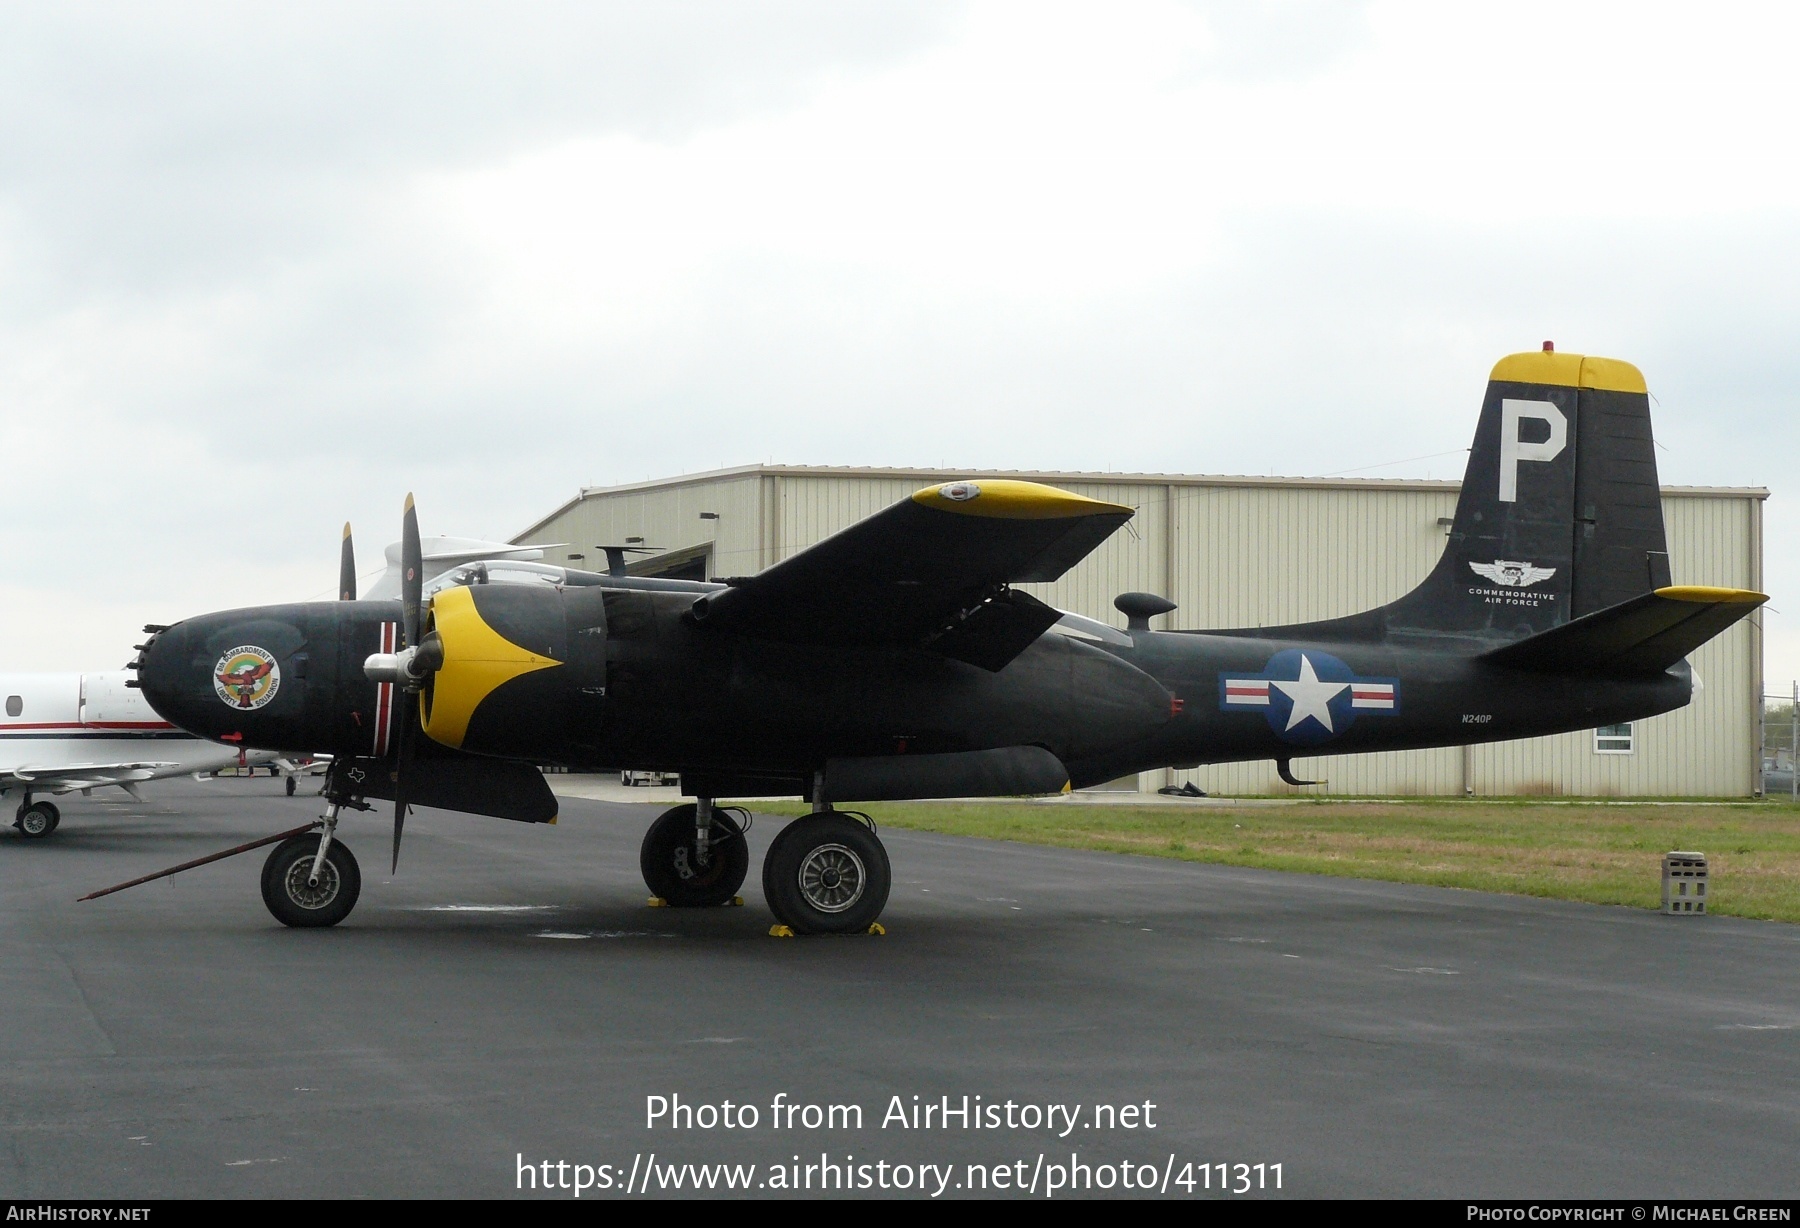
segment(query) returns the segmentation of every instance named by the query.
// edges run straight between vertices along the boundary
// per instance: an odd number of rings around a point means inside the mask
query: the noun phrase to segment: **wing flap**
[[[1485,654],[1486,661],[1513,668],[1568,673],[1656,673],[1667,669],[1766,602],[1767,595],[1746,590],[1698,586],[1663,587]]]

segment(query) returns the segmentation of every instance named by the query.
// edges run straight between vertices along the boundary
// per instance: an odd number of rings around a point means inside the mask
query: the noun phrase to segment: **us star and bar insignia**
[[[1262,672],[1220,676],[1220,706],[1223,711],[1259,710],[1281,740],[1298,745],[1315,745],[1338,737],[1353,724],[1358,715],[1391,715],[1399,710],[1399,679],[1359,676],[1338,658],[1315,650],[1288,649],[1273,655]]]

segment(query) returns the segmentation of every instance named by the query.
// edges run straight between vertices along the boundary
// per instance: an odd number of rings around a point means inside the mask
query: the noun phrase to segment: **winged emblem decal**
[[[1473,572],[1495,584],[1513,588],[1523,588],[1532,586],[1555,575],[1557,569],[1553,567],[1540,567],[1527,562],[1496,560],[1490,564],[1471,562],[1469,566]]]

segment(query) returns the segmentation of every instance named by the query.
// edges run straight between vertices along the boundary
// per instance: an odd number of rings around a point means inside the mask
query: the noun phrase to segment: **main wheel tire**
[[[317,885],[310,883],[312,863],[317,855],[319,836],[307,833],[279,843],[264,864],[261,883],[263,899],[271,914],[286,926],[306,928],[338,925],[352,911],[360,892],[360,867],[348,847],[334,840],[328,849]]]
[[[696,806],[688,803],[665,812],[648,829],[641,848],[640,864],[646,885],[654,895],[674,907],[705,907],[729,904],[739,892],[749,869],[749,851],[742,831],[728,815],[714,810],[708,859],[704,868],[699,864],[696,837]]]
[[[15,826],[23,837],[30,838],[41,838],[46,837],[55,831],[60,821],[60,814],[57,807],[46,801],[40,801],[22,809],[15,820]]]
[[[285,787],[286,796],[294,796],[296,792],[296,779],[291,775],[286,778]]]
[[[762,873],[765,896],[776,918],[798,933],[855,933],[867,931],[884,909],[891,887],[891,868],[884,846],[867,826],[847,816],[829,812],[805,816],[789,824],[775,839],[766,856]]]

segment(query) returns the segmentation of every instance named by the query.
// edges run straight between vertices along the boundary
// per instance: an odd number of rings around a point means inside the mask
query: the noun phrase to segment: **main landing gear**
[[[57,807],[46,801],[32,802],[27,794],[16,815],[14,825],[21,835],[27,838],[43,838],[54,832],[60,821],[60,813]]]
[[[358,862],[347,846],[334,839],[341,804],[332,803],[319,832],[296,835],[278,844],[265,862],[260,884],[265,905],[276,919],[291,928],[333,927],[349,915],[359,898],[361,882]]]
[[[777,919],[796,933],[867,933],[885,906],[891,886],[891,867],[885,850],[871,824],[843,812],[820,810],[789,823],[774,839],[764,859],[763,878],[765,897]]]
[[[715,809],[710,798],[697,803],[678,806],[660,815],[646,834],[640,852],[640,866],[646,883],[654,895],[671,907],[705,907],[732,904],[748,872],[749,854],[745,834],[749,825],[747,812]],[[731,812],[744,816],[741,825]]]
[[[867,933],[885,906],[891,886],[891,867],[885,850],[866,818],[822,808],[787,825],[774,839],[763,861],[763,894],[778,921],[795,933]],[[640,861],[646,885],[662,902],[675,907],[717,906],[732,902],[748,871],[749,853],[746,839],[748,815],[734,808],[716,809],[709,798],[674,808],[659,817],[644,837]],[[732,815],[745,814],[742,826]]]

